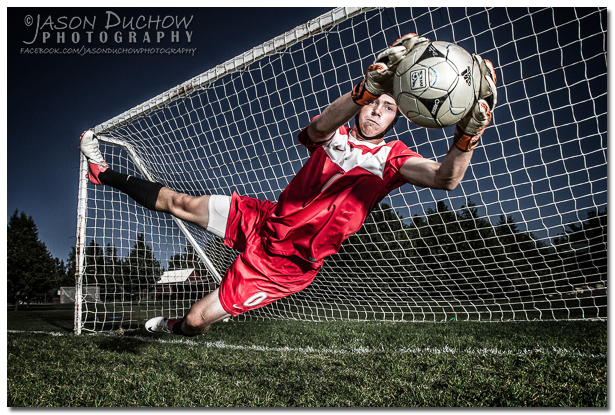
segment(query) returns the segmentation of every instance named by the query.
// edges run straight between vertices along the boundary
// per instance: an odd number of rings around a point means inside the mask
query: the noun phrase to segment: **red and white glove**
[[[478,99],[469,113],[457,123],[454,135],[454,145],[460,150],[465,152],[472,151],[479,143],[481,137],[485,129],[491,120],[493,111],[497,102],[497,90],[495,86],[497,79],[493,65],[489,60],[483,59],[478,54],[473,54],[473,58],[481,73],[481,81],[478,93]]]
[[[424,43],[429,41],[427,38],[410,33],[397,40],[388,48],[379,54],[373,64],[368,67],[364,79],[353,88],[351,96],[355,103],[359,105],[365,105],[382,95],[393,91],[393,81],[396,68],[404,57],[413,49]]]

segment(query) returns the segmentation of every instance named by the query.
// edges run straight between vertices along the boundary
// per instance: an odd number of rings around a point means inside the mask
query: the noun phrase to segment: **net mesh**
[[[498,79],[498,106],[461,184],[452,192],[404,186],[394,191],[371,213],[362,229],[346,241],[339,253],[327,259],[324,268],[306,290],[243,315],[237,319],[362,319],[428,321],[606,318],[607,89],[606,9],[529,8],[389,8],[364,10],[329,24],[325,15],[295,30],[295,34],[315,25],[323,26],[308,37],[291,41],[253,61],[168,94],[95,128],[104,138],[100,150],[114,170],[155,180],[186,194],[238,194],[274,201],[307,159],[308,151],[296,142],[298,132],[336,98],[349,91],[380,51],[402,34],[414,31],[431,39],[451,41],[494,62]],[[112,188],[88,185],[81,284],[101,287],[98,302],[84,300],[81,325],[86,331],[137,327],[152,316],[181,317],[195,300],[214,288],[237,254],[223,245],[221,240],[188,223],[183,230],[170,216],[146,210]],[[450,147],[454,127],[432,130],[416,127],[402,117],[387,140],[399,139],[426,158],[441,160]],[[194,268],[195,274],[180,283],[161,283],[165,271]],[[216,272],[207,268],[202,256],[208,256]]]

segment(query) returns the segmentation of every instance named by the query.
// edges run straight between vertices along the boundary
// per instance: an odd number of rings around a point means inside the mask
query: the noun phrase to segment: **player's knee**
[[[191,331],[196,332],[200,332],[203,330],[208,328],[208,324],[204,321],[199,313],[192,309],[191,309],[189,313],[187,314],[185,319],[185,323]]]
[[[172,204],[175,210],[191,214],[198,215],[202,215],[207,213],[208,207],[208,203],[210,196],[205,195],[203,196],[193,196],[181,193],[175,193],[172,198]]]
[[[186,194],[180,193],[174,193],[171,198],[171,205],[172,209],[177,210],[186,210],[190,203],[191,199],[195,198],[194,197]]]
[[[174,193],[170,199],[169,208],[169,212],[175,216],[183,219],[190,220],[192,215],[194,214],[194,203],[197,198],[193,196],[181,193]]]

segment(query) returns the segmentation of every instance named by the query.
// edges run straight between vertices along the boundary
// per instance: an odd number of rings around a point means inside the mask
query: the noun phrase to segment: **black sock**
[[[103,172],[99,173],[98,177],[102,183],[113,187],[123,192],[143,206],[151,210],[155,210],[156,201],[160,190],[163,186],[162,184],[156,182],[152,182],[135,177],[120,173],[109,168]]]
[[[182,329],[182,325],[186,317],[184,316],[183,318],[178,321],[172,326],[171,330],[173,334],[186,336],[187,337],[193,337],[197,335],[192,334],[188,334],[183,331]]]

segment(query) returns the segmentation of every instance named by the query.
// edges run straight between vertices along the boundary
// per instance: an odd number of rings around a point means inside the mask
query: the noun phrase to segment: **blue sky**
[[[41,237],[53,255],[65,260],[75,243],[79,153],[77,140],[82,131],[95,126],[211,68],[326,12],[326,8],[139,9],[123,8],[64,9],[63,8],[8,8],[7,91],[7,220],[16,208],[35,218]],[[497,67],[499,99],[492,126],[484,136],[482,148],[476,152],[461,188],[448,194],[428,191],[417,192],[411,210],[401,212],[405,218],[433,206],[434,199],[445,198],[457,210],[469,197],[481,207],[480,212],[494,222],[501,213],[509,214],[540,238],[557,236],[567,223],[585,218],[583,213],[593,207],[606,208],[606,72],[601,25],[606,16],[591,10],[535,9],[528,15],[524,9],[471,9],[467,18],[463,9],[441,9],[432,14],[406,8],[388,12],[384,18],[399,21],[402,32],[416,31],[433,39],[461,41],[464,48],[484,52]],[[179,47],[196,48],[195,55],[90,55],[26,54],[27,48],[55,47],[63,35],[67,45],[72,32],[49,28],[68,24],[82,25],[78,32],[84,33],[95,17],[98,29],[91,32],[100,36],[101,26],[120,15],[128,25],[143,24],[143,19],[171,15],[190,20],[191,37],[180,32]],[[395,128],[401,140],[426,157],[439,158],[447,151],[453,130],[432,131],[410,126],[411,131]],[[389,27],[384,35],[359,44],[349,50],[361,51],[362,60],[378,46],[396,38],[397,31]],[[312,81],[327,83],[321,94],[336,81],[318,77]],[[143,45],[146,29],[135,29],[139,41]],[[360,65],[354,65],[352,77],[360,77]],[[160,40],[160,46],[173,46],[168,37]],[[394,191],[392,198],[403,199],[399,204],[411,203]],[[332,59],[314,63],[320,69],[320,64],[335,64]],[[101,40],[94,38],[90,44],[97,47]],[[44,31],[51,33],[44,44]],[[367,24],[381,24],[376,18]],[[399,125],[409,125],[403,118]]]
[[[33,7],[29,8],[9,8],[7,16],[7,84],[7,221],[16,208],[32,216],[38,226],[40,239],[46,243],[53,256],[66,259],[70,250],[75,244],[79,156],[78,139],[82,132],[243,52],[324,13],[329,8],[179,8],[174,10],[157,8],[129,9],[115,7],[82,9]],[[193,32],[189,43],[184,33],[179,40],[180,47],[197,49],[194,55],[158,55],[86,56],[24,53],[23,49],[30,47],[57,47],[59,29],[50,29],[51,23],[56,27],[89,23],[95,18],[99,28],[105,23],[116,24],[115,15],[134,19],[133,24],[139,24],[138,16],[178,16],[193,19],[188,28]],[[65,30],[65,44],[71,44],[70,31]],[[156,44],[155,30],[151,30],[151,44]],[[146,30],[134,30],[139,35],[138,42],[143,42],[141,36]],[[162,45],[170,45],[169,38],[160,40]],[[50,37],[43,42],[43,33],[50,32]]]

